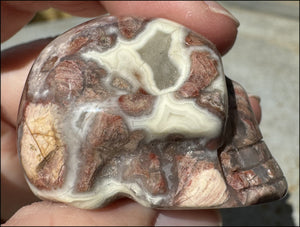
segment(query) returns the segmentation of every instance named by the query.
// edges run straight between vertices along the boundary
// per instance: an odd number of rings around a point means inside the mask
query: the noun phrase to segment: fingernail
[[[236,17],[235,17],[227,10],[221,5],[215,1],[204,1],[208,6],[210,10],[218,14],[221,14],[226,16],[229,17],[234,20],[237,26],[237,28],[240,24],[240,23]]]
[[[173,211],[160,211],[155,223],[155,226],[222,226],[222,221],[220,213],[214,210],[186,210],[178,211],[180,210],[175,210]]]
[[[257,101],[260,105],[261,101],[261,98],[259,96],[255,95],[249,94],[249,98],[255,98],[253,99],[257,100]]]

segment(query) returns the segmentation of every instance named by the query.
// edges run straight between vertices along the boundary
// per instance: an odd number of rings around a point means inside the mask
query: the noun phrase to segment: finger
[[[40,51],[51,39],[46,39],[32,42],[32,45],[22,45],[18,47],[10,49],[1,53],[1,133],[1,199],[1,218],[6,219],[10,217],[20,207],[38,200],[31,191],[26,183],[22,169],[18,157],[16,143],[17,139],[16,126],[16,122],[18,107],[20,101],[23,88],[29,71],[34,60]]]
[[[235,40],[237,33],[238,21],[225,9],[217,3],[210,1],[206,3],[202,1],[103,1],[101,6],[98,1],[88,1],[84,2],[80,1],[73,2],[63,1],[38,1],[40,2],[27,1],[21,3],[17,1],[1,1],[1,42],[6,40],[14,34],[29,21],[38,10],[54,7],[78,16],[93,17],[101,14],[107,11],[114,15],[130,15],[148,17],[160,17],[172,20],[182,24],[203,35],[215,44],[221,54],[225,54],[232,46]]]
[[[160,211],[156,220],[155,225],[156,226],[221,226],[222,221],[220,213],[216,210],[169,210],[167,211]]]
[[[16,212],[16,210],[25,205],[33,202],[38,200],[36,196],[32,193],[27,184],[25,180],[22,168],[20,164],[16,150],[16,143],[17,137],[15,128],[8,124],[4,121],[1,121],[1,219],[7,220],[10,217]]]
[[[221,54],[225,54],[232,46],[235,40],[237,33],[238,22],[232,15],[217,3],[211,2],[208,4],[203,1],[103,1],[102,4],[108,12],[114,15],[131,15],[149,17],[159,17],[169,19],[184,25],[207,38],[214,43]]]
[[[116,201],[108,206],[107,207],[93,210],[85,210],[57,203],[48,202],[44,201],[31,204],[22,208],[17,213],[4,224],[8,226],[27,225],[32,226],[36,225],[43,226],[41,225],[52,226],[104,226],[125,226],[129,225],[134,226],[138,225],[141,226],[152,226],[157,216],[157,212],[153,209],[144,207],[128,199],[122,199]]]
[[[40,52],[52,39],[52,38],[34,41],[27,43],[5,50],[1,52],[1,118],[14,127],[16,126],[17,113],[19,104],[26,79],[34,60]]]
[[[249,100],[253,111],[255,115],[256,119],[259,125],[260,121],[261,123],[261,119],[262,113],[260,103],[260,98],[257,96],[249,95]]]
[[[138,225],[141,226],[193,226],[221,226],[221,217],[218,211],[214,210],[204,210],[164,211],[154,210],[150,208],[144,207],[128,199],[121,199],[123,200],[118,200],[108,206],[107,207],[93,210],[85,210],[76,208],[62,204],[43,201],[31,204],[22,208],[11,218],[3,225],[9,226],[26,225],[32,226],[34,225],[63,226],[68,225],[75,226],[79,225],[100,226],[125,226],[129,225],[134,226]]]
[[[37,11],[47,9],[51,7],[56,8],[69,13],[75,16],[88,17],[94,17],[105,13],[104,9],[98,1],[1,1],[1,43],[8,39],[13,35],[31,20]]]

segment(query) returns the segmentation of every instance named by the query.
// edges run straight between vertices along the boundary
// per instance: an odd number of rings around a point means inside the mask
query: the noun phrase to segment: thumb
[[[20,225],[37,226],[35,225],[44,226],[105,226],[110,225],[114,226],[137,225],[147,226],[152,225],[153,220],[156,218],[156,211],[142,206],[128,199],[121,199],[104,208],[92,210],[85,210],[58,203],[48,202],[44,201],[31,204],[20,209],[4,224],[7,226],[15,226]]]
[[[219,211],[210,209],[212,210],[168,210],[160,211],[156,219],[155,226],[221,226],[222,224],[222,220]]]
[[[59,203],[47,202],[46,201],[38,202],[32,204],[24,207],[17,211],[3,226],[11,226],[26,225],[33,226],[37,225],[42,226],[104,226],[156,226],[178,226],[182,225],[189,226],[195,225],[200,226],[215,226],[220,225],[221,221],[220,216],[215,210],[169,211],[161,211],[141,206],[133,201],[128,199],[120,199],[106,207],[93,210],[84,210]]]

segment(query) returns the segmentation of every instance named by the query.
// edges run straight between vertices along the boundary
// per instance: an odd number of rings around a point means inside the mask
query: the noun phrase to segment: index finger
[[[233,45],[237,34],[238,21],[225,9],[220,5],[213,1],[203,2],[205,1],[101,1],[39,1],[1,1],[1,42],[5,41],[25,25],[34,15],[37,11],[53,7],[67,12],[77,16],[88,17],[93,17],[108,12],[114,15],[124,15],[150,17],[160,17],[175,21],[188,27],[198,33],[204,36],[214,43],[221,54],[225,54]]]
[[[115,15],[131,15],[147,17],[159,17],[171,20],[181,24],[202,35],[214,43],[221,54],[224,55],[232,46],[236,38],[239,23],[235,17],[219,4],[213,1],[135,1],[103,1],[102,4],[107,11]]]

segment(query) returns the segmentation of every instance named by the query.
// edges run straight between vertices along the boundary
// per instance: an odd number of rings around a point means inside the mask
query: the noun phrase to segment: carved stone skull
[[[36,60],[28,77],[20,105],[18,120],[18,150],[28,183],[33,192],[40,198],[67,203],[77,207],[90,209],[100,207],[119,197],[127,196],[146,206],[166,209],[217,208],[245,206],[282,198],[287,191],[287,183],[280,168],[264,143],[245,91],[239,84],[225,77],[219,53],[213,45],[203,37],[176,23],[163,19],[147,19],[141,18],[104,16],[90,21],[76,27],[59,36],[44,49]]]

